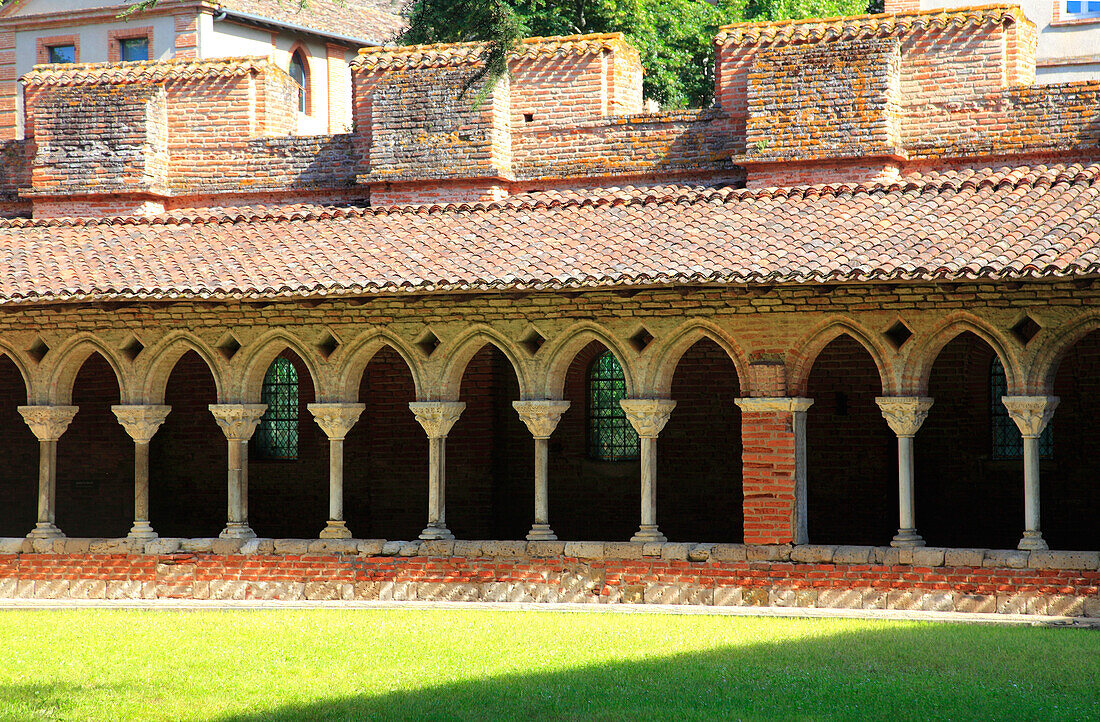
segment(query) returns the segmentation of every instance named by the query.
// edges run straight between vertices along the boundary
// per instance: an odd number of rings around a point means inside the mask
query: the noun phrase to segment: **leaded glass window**
[[[307,97],[308,82],[305,63],[300,51],[296,51],[292,57],[289,66],[289,75],[299,85],[298,94],[298,110],[302,113],[306,113],[308,108]]]
[[[267,405],[267,409],[261,419],[256,432],[256,448],[258,456],[265,459],[295,459],[298,454],[298,433],[299,395],[297,370],[287,358],[277,358],[270,366],[264,378],[261,401]]]
[[[1012,419],[1002,401],[1002,397],[1008,394],[1006,373],[1000,359],[995,357],[991,367],[990,383],[992,407],[992,442],[994,459],[1023,459],[1023,440],[1018,427]],[[1052,427],[1049,423],[1039,439],[1040,458],[1052,458],[1054,449]]]
[[[588,372],[587,413],[588,427],[588,453],[592,458],[609,461],[630,460],[639,457],[639,438],[618,402],[626,396],[626,385],[624,373],[616,357],[610,352],[606,352],[593,362]]]

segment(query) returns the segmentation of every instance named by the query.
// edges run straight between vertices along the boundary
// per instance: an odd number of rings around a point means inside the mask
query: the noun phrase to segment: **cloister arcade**
[[[1084,315],[1032,348],[970,314],[958,313],[895,348],[881,335],[848,318],[826,318],[789,349],[752,354],[720,325],[697,318],[658,338],[637,339],[586,321],[553,338],[507,335],[491,325],[473,325],[443,341],[432,333],[413,339],[375,328],[329,353],[287,329],[270,330],[229,353],[191,333],[172,333],[133,354],[95,334],[77,334],[36,362],[28,352],[8,343],[0,360],[0,422],[6,442],[0,536],[168,537],[418,538],[613,540],[741,542],[748,508],[743,484],[742,415],[780,399],[795,399],[789,419],[804,457],[793,537],[795,543],[1006,548],[1096,549],[1100,495],[1090,454],[1100,427],[1090,405],[1100,387],[1100,318]],[[603,459],[593,452],[592,368],[607,353],[620,371],[626,421],[641,438],[640,451]],[[264,422],[264,379],[276,361],[293,369],[295,449],[283,458],[263,458],[251,437]]]

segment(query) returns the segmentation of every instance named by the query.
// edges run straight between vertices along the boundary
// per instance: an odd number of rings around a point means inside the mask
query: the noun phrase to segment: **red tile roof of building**
[[[739,45],[769,42],[811,42],[823,40],[849,40],[898,35],[919,28],[967,28],[991,24],[1030,23],[1017,5],[990,5],[950,9],[937,9],[895,14],[890,13],[817,19],[739,23],[722,26],[715,38],[715,44]]]
[[[400,12],[405,2],[386,0],[311,0],[301,3],[296,0],[218,0],[218,4],[229,10],[258,16],[327,33],[351,37],[380,43],[392,40],[404,30],[406,23]]]
[[[819,186],[759,190],[664,187],[533,194],[500,202],[441,207],[225,209],[215,214],[179,214],[162,218],[14,220],[0,222],[0,304],[106,299],[265,298],[446,291],[545,289],[666,284],[803,283],[1003,279],[1100,274],[1100,163],[938,173],[888,184]]]
[[[35,66],[22,79],[26,85],[47,86],[108,85],[155,83],[176,80],[193,80],[209,78],[242,76],[255,72],[269,72],[279,70],[267,57],[247,56],[210,60],[178,59],[122,62],[49,64]]]
[[[476,64],[480,62],[487,46],[485,42],[466,42],[460,43],[362,48],[352,66],[367,69],[400,69],[442,67]],[[531,60],[543,57],[596,54],[606,49],[638,58],[637,50],[631,46],[620,32],[564,36],[533,37],[522,39],[510,56],[510,60]]]

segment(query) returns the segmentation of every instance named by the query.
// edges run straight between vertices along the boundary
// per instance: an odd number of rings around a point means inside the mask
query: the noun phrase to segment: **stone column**
[[[630,540],[634,542],[664,542],[668,539],[659,531],[656,516],[657,511],[656,482],[657,437],[667,422],[671,413],[676,405],[675,401],[663,399],[621,399],[620,405],[626,414],[627,418],[640,437],[641,465],[641,521],[639,530]]]
[[[534,438],[535,454],[535,496],[534,523],[526,539],[533,541],[552,541],[557,539],[548,522],[548,440],[558,424],[562,414],[570,407],[570,402],[561,400],[532,400],[528,401],[514,401],[512,405]]]
[[[934,400],[926,397],[877,397],[875,400],[888,424],[897,436],[898,443],[899,485],[899,530],[891,542],[892,547],[919,547],[925,545],[925,540],[916,532],[914,489],[914,462],[913,451],[915,435],[925,420]]]
[[[248,485],[247,470],[248,442],[266,409],[266,404],[210,404],[209,408],[226,437],[228,442],[228,519],[226,528],[218,535],[222,538],[254,538],[257,534],[248,526]]]
[[[343,443],[346,435],[358,420],[365,407],[364,403],[311,403],[306,406],[329,439],[330,493],[330,506],[329,519],[325,528],[320,534],[320,538],[342,539],[351,538],[352,534],[347,528],[343,516]]]
[[[447,529],[445,517],[445,443],[447,435],[466,407],[465,402],[427,401],[423,402],[410,402],[409,406],[429,438],[429,515],[428,524],[418,537],[425,540],[454,539],[454,535]]]
[[[1024,479],[1025,485],[1025,530],[1017,548],[1023,550],[1045,550],[1049,547],[1042,536],[1040,522],[1040,460],[1039,439],[1050,420],[1059,402],[1060,398],[1053,396],[1005,396],[1001,398],[1009,414],[1020,430],[1023,440]]]
[[[788,397],[735,398],[742,411],[742,445],[744,536],[746,544],[805,544],[808,540],[806,516],[806,412],[813,403],[813,399]]]
[[[149,520],[149,443],[171,410],[171,406],[161,405],[113,405],[112,411],[135,443],[135,453],[134,476],[135,482],[134,523],[128,535],[132,539],[152,539],[158,537]]]
[[[57,442],[68,427],[78,410],[77,406],[19,406],[18,410],[40,443],[38,514],[35,528],[27,535],[31,538],[57,538],[65,536],[56,525],[56,460]]]

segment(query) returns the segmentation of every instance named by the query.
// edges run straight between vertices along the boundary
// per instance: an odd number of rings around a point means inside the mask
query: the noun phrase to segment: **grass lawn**
[[[146,720],[449,719],[571,720],[710,719],[1100,719],[1100,631],[845,620],[814,620],[625,614],[404,610],[250,610],[216,611],[65,610],[0,612],[0,719]]]

